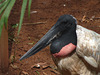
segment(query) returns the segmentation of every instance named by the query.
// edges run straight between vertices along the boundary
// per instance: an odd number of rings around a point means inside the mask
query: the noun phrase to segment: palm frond
[[[6,28],[7,26],[8,18],[12,8],[13,7],[15,2],[17,1],[15,0],[0,0],[0,17],[1,15],[0,22],[0,36],[1,38],[2,28],[3,30],[3,26],[4,24]],[[18,31],[18,35],[21,29],[24,16],[25,11],[27,4],[27,2],[28,0],[23,0],[21,12],[19,24],[18,24],[19,26]],[[30,12],[32,0],[29,0],[28,6],[28,16],[30,16]]]
[[[6,9],[5,9],[3,14],[0,20],[0,36],[1,38],[1,34],[3,27],[4,23],[6,28],[7,28],[7,23],[10,12],[16,0],[11,0],[13,1],[9,0],[7,1],[10,1],[6,3],[8,3]]]
[[[0,16],[2,14],[5,9],[6,9],[9,4],[10,0],[6,0],[8,1],[4,4],[6,5],[2,5],[4,6],[0,9]]]
[[[28,16],[30,19],[30,12],[32,0],[29,0],[28,7]]]
[[[22,24],[25,11],[27,3],[27,0],[23,0],[23,1],[21,12],[19,25],[18,32],[18,35],[21,29]]]
[[[0,3],[0,10],[5,4],[6,2],[7,4],[7,0],[6,0],[2,3]]]
[[[0,0],[1,3],[3,0]]]
[[[5,13],[4,22],[6,28],[7,26],[8,18],[10,14],[10,12],[16,0],[14,0],[10,1],[10,2],[6,9],[5,10],[4,15]]]

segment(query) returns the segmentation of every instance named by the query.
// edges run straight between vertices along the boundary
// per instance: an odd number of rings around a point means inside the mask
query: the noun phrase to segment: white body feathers
[[[63,75],[67,75],[67,73],[70,72],[71,74],[72,75],[78,75],[76,74],[81,75],[99,75],[100,69],[100,34],[97,33],[91,30],[89,30],[79,25],[77,25],[77,31],[76,29],[77,37],[77,45],[76,52],[74,52],[71,56],[63,58],[54,58],[53,56],[53,59],[55,63],[58,67],[58,69],[61,73]],[[69,75],[71,75],[69,74],[68,74]]]

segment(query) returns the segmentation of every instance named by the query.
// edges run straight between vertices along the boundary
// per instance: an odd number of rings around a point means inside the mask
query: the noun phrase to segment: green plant
[[[17,0],[0,0],[0,37],[1,35],[4,24],[6,29],[7,27],[8,17],[9,17],[11,10],[14,5],[16,1]],[[26,7],[26,6],[28,2],[28,14],[30,17],[30,11],[32,0],[23,0],[21,12],[20,19],[18,26],[19,26],[18,29],[18,35],[19,33],[20,32],[23,20]]]

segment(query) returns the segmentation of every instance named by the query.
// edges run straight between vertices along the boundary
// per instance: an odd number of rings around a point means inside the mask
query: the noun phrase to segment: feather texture
[[[61,58],[55,58],[52,56],[53,59],[55,63],[58,67],[58,69],[62,74],[63,75],[67,75],[68,72],[68,75],[99,75],[100,69],[100,34],[97,33],[91,30],[89,30],[79,25],[77,25],[77,31],[76,29],[77,37],[77,45],[76,52],[73,53],[69,56]]]
[[[82,57],[92,66],[96,68],[98,68],[100,64],[100,35],[97,33],[91,30],[89,30],[85,28],[83,28],[83,27],[78,25],[77,28],[77,32],[76,30],[77,34],[77,44],[78,42],[77,46],[77,50],[76,50],[78,55]]]

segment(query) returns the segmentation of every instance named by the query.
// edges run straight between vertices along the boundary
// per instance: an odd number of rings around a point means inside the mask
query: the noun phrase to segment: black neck
[[[70,43],[74,43],[72,44],[77,45],[77,40],[76,29],[75,28],[71,28],[71,29],[63,31],[61,36],[56,39],[52,41],[50,48],[52,54],[57,53],[61,50],[62,46],[63,48],[64,46],[69,44]]]

